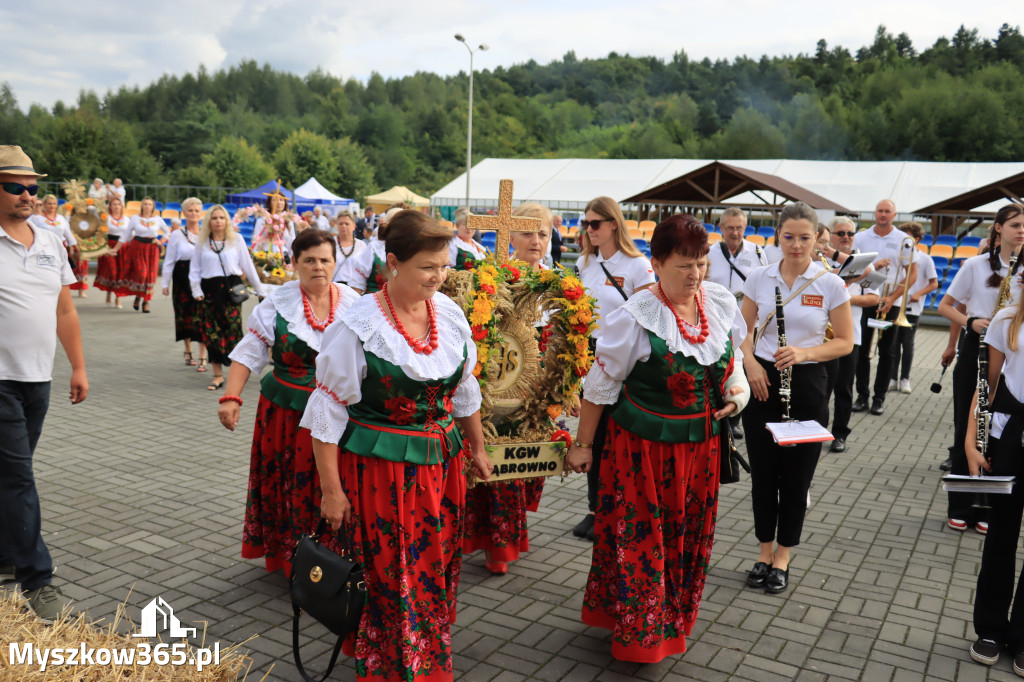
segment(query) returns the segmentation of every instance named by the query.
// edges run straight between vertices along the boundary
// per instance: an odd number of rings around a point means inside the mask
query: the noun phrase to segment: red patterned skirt
[[[253,438],[247,499],[243,531],[242,556],[248,559],[265,557],[266,571],[284,570],[290,576],[292,554],[301,535],[315,531],[320,515],[320,489],[309,429],[298,429],[303,412],[277,405],[261,395],[259,400]]]
[[[616,659],[649,664],[686,651],[685,637],[690,634],[698,613],[711,555],[717,511],[719,472],[719,438],[697,443],[668,444],[646,441],[620,427],[614,420],[610,420],[600,470],[599,503],[595,521],[596,538],[582,613],[583,623],[612,630],[611,653]]]
[[[76,261],[70,259],[71,248],[68,248],[69,260],[74,274],[75,274],[77,281],[68,287],[72,290],[88,290],[87,275],[88,277],[89,265],[88,260],[81,258]]]
[[[114,292],[119,296],[138,296],[147,301],[151,300],[153,289],[158,276],[159,268],[160,246],[156,241],[146,243],[135,238],[130,244],[126,244],[127,251],[123,251],[118,255],[124,255],[123,268],[119,274],[118,286]]]
[[[347,526],[355,557],[364,568],[368,597],[358,629],[344,644],[346,655],[355,656],[357,680],[421,682],[452,681],[453,673],[450,625],[455,622],[458,584],[461,570],[461,544],[465,490],[462,452],[436,465],[415,465],[362,456],[346,451],[339,454],[339,472],[342,486],[353,508],[353,522]]]
[[[517,560],[521,552],[529,551],[529,545],[526,512],[538,510],[545,479],[538,478],[479,484],[466,492],[466,532],[463,541],[463,551],[467,554],[480,549],[490,552],[491,561],[508,562]]]
[[[108,254],[100,257],[97,262],[97,271],[94,280],[94,287],[102,291],[111,292],[116,292],[122,268],[122,264],[124,251],[116,255]],[[112,249],[118,244],[118,237],[108,237],[107,244],[108,248]],[[130,245],[126,244],[126,248]]]

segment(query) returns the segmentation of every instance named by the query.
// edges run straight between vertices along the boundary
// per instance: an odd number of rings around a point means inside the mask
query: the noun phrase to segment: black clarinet
[[[792,366],[780,372],[780,382],[779,393],[783,408],[782,417],[783,421],[791,421],[790,413],[791,385]],[[775,288],[776,306],[776,314],[778,333],[778,347],[781,348],[787,345],[785,331],[784,306],[780,289],[777,285]]]
[[[986,330],[982,330],[979,344],[978,357],[977,402],[976,414],[977,418],[977,429],[976,444],[979,451],[987,460],[987,451],[988,435],[991,416],[989,405],[989,387],[987,379],[988,371],[988,347],[984,339]],[[988,493],[976,493],[971,507],[978,509],[991,509]],[[979,467],[978,475],[983,476],[985,471]]]

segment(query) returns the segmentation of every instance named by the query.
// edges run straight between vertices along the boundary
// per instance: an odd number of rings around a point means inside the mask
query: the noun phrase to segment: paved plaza
[[[701,612],[686,653],[649,666],[617,662],[610,657],[607,632],[580,623],[582,597],[592,546],[569,533],[585,509],[585,478],[549,479],[539,513],[530,515],[531,551],[500,578],[486,573],[480,553],[465,558],[454,637],[456,680],[567,680],[580,681],[775,680],[1017,680],[1007,655],[991,670],[970,661],[972,603],[983,538],[973,531],[958,533],[945,528],[946,495],[940,490],[938,465],[951,438],[951,381],[947,375],[941,395],[929,392],[948,333],[934,327],[919,331],[911,395],[890,394],[884,416],[854,415],[848,452],[824,455],[817,471],[802,545],[794,551],[790,590],[777,597],[744,587],[746,573],[758,556],[749,501],[749,480],[722,488],[714,554]],[[225,646],[245,640],[254,663],[248,679],[299,680],[291,659],[291,608],[284,575],[265,573],[262,561],[241,560],[240,551],[252,425],[258,397],[258,381],[249,380],[239,431],[230,434],[217,422],[217,394],[205,390],[212,373],[199,374],[183,365],[180,343],[174,344],[170,301],[159,296],[150,315],[104,307],[102,292],[90,291],[90,298],[76,300],[81,318],[91,389],[87,402],[73,407],[67,402],[68,365],[58,349],[52,404],[35,460],[47,539],[57,565],[57,583],[95,618],[110,619],[124,600],[133,618],[154,597],[163,596],[186,626],[207,624],[206,639]],[[322,671],[335,638],[307,618],[302,648],[313,671]],[[346,659],[331,679],[354,680],[353,666]]]

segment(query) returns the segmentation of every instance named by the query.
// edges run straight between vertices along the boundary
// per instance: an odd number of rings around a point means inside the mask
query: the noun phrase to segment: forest
[[[1000,161],[1024,159],[1024,39],[1018,27],[1005,23],[991,39],[963,26],[919,51],[907,36],[879,25],[872,45],[853,50],[819,40],[812,51],[791,56],[692,61],[681,48],[670,60],[610,53],[606,58],[579,60],[572,51],[545,66],[531,61],[475,74],[473,162],[486,158],[773,158],[859,160]],[[314,175],[331,191],[356,199],[398,183],[426,196],[459,175],[465,168],[468,73],[445,77],[423,72],[388,80],[375,73],[365,83],[316,70],[303,77],[248,60],[223,70],[164,77],[144,87],[120,87],[102,94],[82,90],[76,102],[22,110],[9,83],[0,84],[0,140],[20,144],[52,178],[122,177],[125,182],[216,187],[252,187],[276,176],[292,187]]]

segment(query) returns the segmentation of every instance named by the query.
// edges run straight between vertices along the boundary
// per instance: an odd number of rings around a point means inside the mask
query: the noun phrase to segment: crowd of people
[[[139,216],[124,217],[124,186],[95,181],[88,192],[107,201],[108,253],[99,259],[95,283],[112,306],[134,296],[134,308],[147,313],[157,279],[173,304],[175,342],[183,342],[184,365],[211,372],[219,421],[229,430],[247,427],[241,394],[252,375],[262,376],[254,420],[241,555],[289,575],[296,541],[324,518],[333,532],[323,542],[339,550],[343,543],[363,569],[368,598],[359,628],[343,643],[361,679],[453,679],[452,638],[462,557],[482,550],[487,571],[500,576],[529,548],[528,515],[542,502],[543,478],[489,482],[493,466],[486,454],[474,334],[460,305],[439,291],[452,269],[469,269],[489,254],[467,226],[468,208],[455,213],[454,230],[404,205],[383,212],[290,215],[285,197],[271,193],[254,239],[281,250],[296,278],[278,286],[265,285],[227,210],[190,198],[182,203],[183,222],[170,229],[145,198]],[[650,259],[636,249],[617,201],[600,196],[587,204],[580,223],[577,275],[595,302],[594,360],[578,397],[578,427],[564,460],[568,471],[587,474],[587,513],[570,531],[593,542],[592,562],[583,598],[582,623],[611,630],[611,654],[619,660],[647,663],[684,652],[698,615],[713,549],[725,435],[743,440],[750,463],[750,497],[756,557],[744,583],[769,595],[790,589],[793,551],[800,543],[822,441],[780,447],[765,425],[794,419],[832,427],[831,452],[845,452],[852,412],[883,415],[887,391],[909,392],[915,330],[925,297],[938,286],[934,263],[916,247],[924,232],[916,222],[895,228],[896,206],[887,198],[876,205],[874,225],[860,232],[848,217],[822,224],[812,207],[796,201],[781,212],[771,248],[745,241],[746,213],[731,207],[720,216],[721,241],[713,244],[703,223],[680,213],[660,221],[650,240]],[[67,603],[53,579],[30,465],[47,407],[56,340],[60,339],[72,366],[71,401],[82,402],[89,392],[73,298],[75,238],[50,195],[37,202],[39,174],[19,147],[0,147],[0,265],[0,320],[11,330],[0,344],[0,407],[19,419],[0,422],[0,529],[0,581],[18,583],[38,616],[52,621]],[[1024,209],[1012,204],[998,211],[989,235],[990,252],[966,260],[938,308],[952,323],[944,364],[955,362],[953,473],[1020,473],[1024,432],[1021,277]],[[949,493],[948,528],[987,533],[975,613],[974,660],[991,665],[1006,646],[1024,667],[1024,616],[1010,610],[1024,494],[1018,487],[983,516],[961,493]],[[557,266],[567,247],[558,237],[561,218],[542,205],[527,202],[513,214],[538,220],[539,230],[512,234],[513,257],[535,272]],[[993,419],[987,451],[976,444],[977,418],[972,405],[979,352],[988,352]],[[243,325],[242,308],[250,287],[259,299]],[[871,254],[870,265],[845,274],[860,254]],[[541,335],[549,314],[539,311],[532,324]],[[466,489],[467,470],[486,483]],[[168,238],[161,268],[158,236]]]

